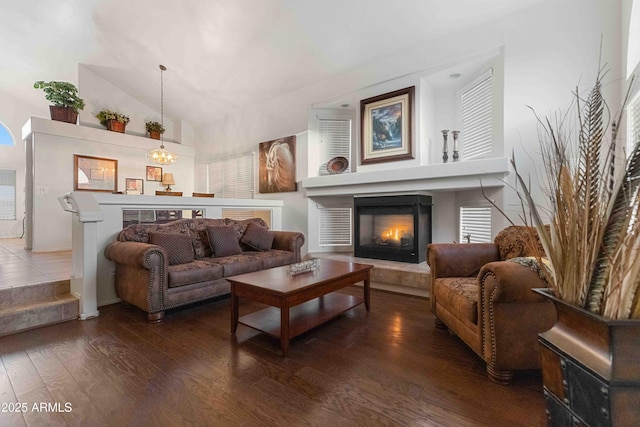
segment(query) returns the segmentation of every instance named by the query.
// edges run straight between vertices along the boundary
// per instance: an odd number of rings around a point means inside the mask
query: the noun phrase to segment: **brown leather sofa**
[[[137,224],[128,226],[119,233],[116,241],[109,244],[105,249],[105,257],[115,263],[115,286],[117,295],[126,303],[133,305],[147,312],[149,321],[158,322],[164,317],[166,310],[230,293],[230,284],[225,278],[230,276],[299,262],[301,258],[301,248],[304,243],[304,235],[298,232],[270,231],[263,219],[255,218],[244,220],[195,218],[178,220],[164,224]]]
[[[531,237],[537,239],[536,229],[520,226],[512,226],[500,232],[493,243],[447,244],[429,244],[428,249],[428,263],[431,269],[431,285],[430,302],[437,326],[451,330],[485,361],[489,378],[497,383],[506,384],[512,379],[514,370],[540,368],[538,334],[551,328],[556,318],[556,312],[552,304],[530,289],[548,287],[535,259],[529,258],[536,253],[530,246]]]

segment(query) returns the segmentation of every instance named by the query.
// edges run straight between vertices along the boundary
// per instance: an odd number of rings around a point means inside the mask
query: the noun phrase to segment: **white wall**
[[[57,197],[74,190],[74,154],[118,160],[118,178],[117,187],[120,192],[125,190],[125,178],[136,178],[144,180],[144,195],[155,195],[155,191],[164,189],[160,182],[146,180],[146,168],[149,164],[145,156],[150,141],[158,142],[147,138],[37,118],[32,118],[25,128],[24,138],[27,145],[27,154],[33,162],[33,177],[27,177],[27,187],[32,179],[33,196],[33,205],[32,209],[27,205],[29,219],[33,224],[27,244],[36,252],[70,250],[72,243],[70,214],[61,209]],[[163,172],[173,172],[176,183],[171,189],[190,195],[194,187],[194,151],[192,147],[166,142],[167,148],[181,155],[180,162],[163,167]]]
[[[469,63],[494,54],[502,48],[504,55],[504,152],[508,155],[514,150],[522,172],[535,173],[538,141],[534,118],[527,104],[543,115],[568,105],[571,100],[571,92],[579,81],[584,88],[589,86],[596,71],[601,37],[603,42],[603,60],[612,68],[608,76],[611,82],[623,76],[621,58],[626,55],[626,39],[622,36],[628,33],[628,18],[623,19],[622,3],[627,14],[631,9],[631,0],[550,0],[500,20],[441,39],[428,41],[416,40],[415,48],[398,53],[386,59],[311,85],[293,93],[284,94],[270,101],[196,129],[188,123],[175,123],[165,116],[168,131],[165,138],[195,145],[197,154],[194,189],[204,191],[206,183],[205,164],[216,158],[257,149],[258,143],[285,136],[304,133],[308,128],[308,107],[330,100],[346,98],[360,99],[415,84],[423,97],[435,91],[435,100],[424,100],[417,108],[419,128],[413,131],[420,142],[417,160],[366,166],[371,170],[403,167],[408,163],[437,162],[442,140],[438,133],[445,119],[439,109],[437,88],[431,83],[429,89],[421,79],[460,64]],[[157,106],[147,106],[108,84],[91,70],[80,65],[78,88],[89,104],[81,114],[81,122],[99,126],[91,114],[103,103],[130,114],[133,118],[127,132],[144,133],[144,118],[159,117]],[[49,117],[46,102],[34,107],[4,96],[0,108],[0,118],[19,139],[21,125],[30,116]],[[307,233],[309,226],[302,207],[304,192],[300,191],[286,196],[291,207],[289,228]],[[24,160],[18,152],[21,148],[0,151],[0,164],[24,170]],[[22,225],[17,222],[0,224],[0,236],[18,235]],[[513,192],[505,189],[504,207],[513,213],[520,206]],[[613,106],[617,105],[622,84],[606,86]],[[431,109],[435,109],[433,118],[424,116]],[[354,133],[354,143],[359,144],[358,135]],[[19,200],[18,214],[23,203]],[[305,163],[298,157],[298,165]]]
[[[602,41],[602,63],[608,65],[609,71],[605,79],[604,94],[614,112],[620,101],[619,84],[611,84],[621,76],[620,57],[620,2],[607,0],[573,0],[569,1],[548,2],[515,14],[505,24],[505,153],[514,151],[519,169],[535,181],[542,177],[535,117],[529,106],[542,118],[568,108],[573,99],[572,91],[576,89],[587,90],[592,87],[599,65],[600,45]],[[506,191],[504,207],[513,219],[520,210],[520,202],[513,191]],[[540,192],[536,196],[540,204],[545,203],[544,196]],[[514,184],[512,176],[509,183]]]
[[[0,220],[0,238],[18,237],[23,234],[23,222],[25,207],[25,148],[22,139],[22,127],[27,117],[34,114],[45,117],[49,115],[48,105],[43,95],[43,103],[39,106],[33,106],[0,91],[0,119],[14,137],[15,143],[14,147],[0,146],[0,169],[16,169],[16,220]]]
[[[145,121],[161,121],[160,94],[160,79],[156,82],[149,82],[150,85],[158,85],[158,99],[154,100],[149,105],[133,97],[120,88],[107,81],[86,65],[80,63],[78,67],[79,94],[85,101],[85,108],[79,113],[79,121],[81,125],[104,129],[95,116],[100,110],[106,108],[126,115],[131,118],[126,128],[126,133],[141,136],[146,136]],[[175,142],[187,145],[194,145],[195,133],[193,125],[185,121],[174,120],[167,115],[165,110],[163,121],[165,129],[163,136],[165,141]],[[167,99],[164,100],[166,107]]]
[[[25,170],[26,166],[25,147],[22,137],[22,128],[30,117],[50,118],[48,104],[42,92],[42,103],[37,105],[30,105],[5,93],[0,93],[0,119],[14,136],[17,144],[13,147],[0,147],[0,168],[15,169],[17,180],[16,208],[17,219],[13,221],[0,221],[0,237],[17,237],[23,234],[23,220],[25,209]],[[109,107],[129,115],[131,119],[126,131],[128,135],[145,136],[145,119],[159,120],[159,80],[157,105],[148,106],[103,79],[85,65],[78,64],[78,82],[73,82],[79,88],[79,94],[85,101],[86,105],[79,115],[81,125],[103,129],[94,115],[101,107]],[[198,135],[193,124],[183,121],[174,121],[165,115],[164,122],[167,129],[164,136],[167,142],[174,141],[186,145],[193,146]],[[178,191],[185,189],[194,192],[192,171],[174,188]],[[160,142],[146,138],[140,148],[149,150],[159,146]],[[156,187],[145,182],[145,192],[152,195]],[[124,189],[124,174],[123,181],[118,188]],[[193,166],[193,160],[184,159]],[[100,149],[94,155],[101,156]]]
[[[618,1],[604,0],[550,0],[497,21],[443,39],[424,42],[416,41],[415,48],[333,78],[281,96],[267,103],[208,125],[202,129],[202,143],[197,149],[205,158],[255,148],[259,142],[292,134],[308,128],[307,109],[309,105],[321,105],[323,101],[334,102],[343,98],[357,101],[393,90],[413,85],[423,97],[435,93],[435,101],[418,100],[416,111],[420,128],[413,130],[417,142],[416,159],[383,164],[356,166],[359,171],[383,171],[421,163],[430,158],[430,162],[441,161],[442,138],[439,132],[447,119],[438,108],[437,97],[448,96],[431,83],[428,89],[421,78],[483,58],[494,57],[498,68],[503,69],[504,93],[498,93],[504,103],[504,122],[496,118],[504,139],[502,152],[507,156],[514,150],[522,172],[529,174],[535,172],[538,143],[535,118],[527,106],[532,106],[542,115],[568,105],[571,100],[571,92],[579,81],[584,87],[590,85],[597,70],[601,36],[603,41],[603,59],[611,69],[609,76],[612,82],[621,75],[619,40],[620,6]],[[491,196],[514,215],[520,207],[515,193],[507,188]],[[442,215],[441,208],[447,209],[443,215],[455,215],[455,198],[439,195],[440,202],[434,208],[434,215]],[[434,241],[449,241],[455,234],[455,224],[444,220],[446,228],[453,225],[453,230],[434,232]],[[300,217],[301,223],[290,224],[292,228],[311,234],[311,224]],[[607,87],[614,106],[620,93],[614,84]],[[508,223],[497,215],[495,229],[500,229]],[[443,109],[451,110],[451,101],[443,103]],[[431,108],[432,118],[422,117]],[[359,134],[355,134],[354,143],[359,145]],[[436,216],[436,224],[440,225],[443,220]]]

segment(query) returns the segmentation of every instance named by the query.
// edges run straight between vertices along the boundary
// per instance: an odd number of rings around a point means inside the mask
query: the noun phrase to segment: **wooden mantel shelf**
[[[501,187],[505,185],[504,180],[509,173],[509,158],[496,158],[428,165],[380,171],[369,171],[307,178],[302,180],[302,186],[306,191],[308,197],[318,196],[351,195],[373,193],[405,191],[453,191],[486,187]]]

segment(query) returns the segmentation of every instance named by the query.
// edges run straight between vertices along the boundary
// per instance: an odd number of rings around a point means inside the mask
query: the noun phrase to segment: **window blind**
[[[243,220],[251,218],[256,217],[253,210],[247,209],[238,209],[222,208],[222,218],[228,218],[236,220]]]
[[[209,184],[208,192],[215,193],[216,197],[226,198],[253,199],[255,191],[254,187],[255,179],[254,168],[255,170],[255,153],[251,152],[208,164],[209,176]]]
[[[486,157],[490,155],[492,150],[492,70],[489,70],[462,92],[461,99],[463,128],[462,131],[462,149],[465,159],[469,159]]]
[[[16,170],[0,169],[0,220],[16,220]]]
[[[319,175],[328,175],[327,164],[333,157],[345,157],[351,165],[350,157],[351,149],[351,119],[345,118],[319,118],[320,155]],[[346,173],[350,171],[350,167],[343,172]]]
[[[461,243],[488,243],[492,242],[491,235],[491,207],[476,207],[462,206],[459,211],[460,220],[459,221],[459,238]]]
[[[350,246],[352,243],[352,208],[336,208],[318,207],[319,229],[319,246],[323,247],[334,246]]]

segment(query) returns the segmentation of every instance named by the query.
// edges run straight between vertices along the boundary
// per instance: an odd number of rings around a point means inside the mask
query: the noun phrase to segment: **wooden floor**
[[[149,324],[141,310],[115,305],[101,308],[98,319],[74,321],[0,338],[0,426],[236,426],[354,426],[537,426],[546,425],[540,372],[518,373],[511,386],[500,386],[487,380],[484,363],[456,337],[434,328],[426,299],[372,290],[370,313],[362,305],[292,341],[287,359],[280,356],[278,341],[240,324],[236,336],[229,335],[229,298],[170,312],[160,324]],[[240,315],[255,311],[263,306],[241,300]],[[361,295],[361,288],[351,287],[343,292]]]

